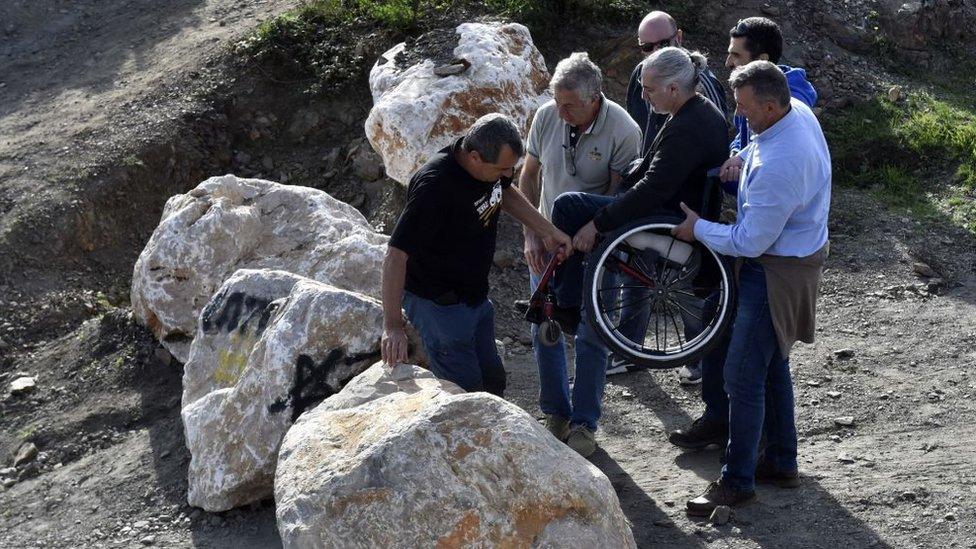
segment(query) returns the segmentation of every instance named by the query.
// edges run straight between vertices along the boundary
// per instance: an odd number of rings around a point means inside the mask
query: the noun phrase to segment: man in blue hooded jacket
[[[811,83],[806,79],[805,69],[779,64],[783,49],[783,39],[781,30],[778,24],[766,17],[750,17],[739,21],[730,31],[730,43],[725,66],[731,70],[757,60],[765,60],[776,64],[785,74],[791,95],[811,108],[815,106],[818,95]],[[737,154],[748,145],[752,137],[752,133],[748,127],[745,117],[737,115],[733,118],[736,134],[730,145],[731,158],[723,164],[719,174],[725,190],[734,195],[743,161]]]
[[[765,60],[776,64],[786,77],[791,96],[812,108],[817,101],[817,92],[807,80],[804,69],[778,64],[783,50],[783,38],[779,25],[766,17],[750,17],[739,21],[731,30],[726,67],[733,69],[746,65],[752,61]],[[668,435],[669,442],[686,449],[701,449],[711,445],[724,446],[728,438],[728,397],[724,388],[724,361],[727,342],[722,343],[701,361],[699,370],[691,370],[691,376],[697,376],[702,385],[701,396],[705,406],[703,414],[688,427],[675,430]],[[723,189],[730,194],[736,194],[743,159],[739,154],[750,142],[753,136],[744,116],[737,114],[733,120],[737,133],[730,145],[730,158],[723,163],[719,174]]]

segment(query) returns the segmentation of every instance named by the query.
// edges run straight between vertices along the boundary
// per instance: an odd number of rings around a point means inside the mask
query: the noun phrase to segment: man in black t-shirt
[[[419,332],[429,359],[429,368],[437,377],[451,381],[468,391],[484,390],[502,397],[506,383],[505,372],[495,346],[493,306],[488,299],[488,276],[494,254],[499,210],[503,210],[543,237],[546,249],[564,254],[572,254],[572,240],[546,220],[511,183],[515,166],[524,151],[519,129],[510,119],[500,114],[489,114],[477,120],[464,137],[436,154],[412,176],[406,206],[391,236],[383,271],[384,334],[381,348],[384,362],[391,367],[407,358],[407,342],[401,305],[412,324]]]

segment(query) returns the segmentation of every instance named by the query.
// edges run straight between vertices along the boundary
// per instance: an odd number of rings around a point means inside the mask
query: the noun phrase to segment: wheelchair
[[[731,267],[716,253],[700,242],[689,243],[674,238],[670,232],[682,220],[661,216],[640,220],[609,234],[590,254],[586,262],[584,284],[584,309],[587,320],[612,353],[637,366],[657,369],[672,368],[696,362],[720,340],[732,320],[735,292]]]
[[[603,236],[599,244],[588,254],[584,267],[583,308],[590,326],[612,353],[638,367],[658,369],[673,368],[696,362],[721,340],[734,315],[735,289],[731,264],[701,242],[688,243],[674,238],[670,232],[683,219],[661,215],[638,220]],[[532,298],[526,319],[540,325],[539,340],[544,345],[554,345],[560,334],[560,323],[551,316],[554,300],[549,286],[555,263],[551,261]],[[706,187],[702,210],[717,220],[721,204],[717,178],[711,177]]]

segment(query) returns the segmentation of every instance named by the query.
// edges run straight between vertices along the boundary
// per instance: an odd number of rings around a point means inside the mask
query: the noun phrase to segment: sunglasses
[[[670,37],[656,42],[639,43],[638,47],[642,52],[647,53],[654,53],[657,49],[665,47],[670,46],[672,42],[677,35],[677,32]]]
[[[566,169],[570,176],[575,176],[577,172],[576,167],[576,146],[569,144],[571,143],[569,126],[564,134],[564,141],[562,145],[564,152]]]

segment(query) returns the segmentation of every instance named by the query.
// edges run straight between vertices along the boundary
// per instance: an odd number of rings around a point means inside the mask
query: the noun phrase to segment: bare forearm
[[[525,198],[534,208],[538,208],[541,198],[541,187],[539,183],[539,177],[541,165],[538,160],[530,155],[526,158],[525,164],[521,170],[518,185],[519,189]]]
[[[523,224],[526,230],[530,230],[540,235],[546,235],[552,233],[555,229],[550,222],[545,219],[529,202],[518,189],[510,187],[503,192],[502,209],[518,221]]]
[[[610,196],[615,195],[617,191],[622,178],[621,174],[615,171],[611,170],[610,173],[610,180],[608,189],[606,195]]]
[[[391,328],[398,328],[404,325],[402,310],[402,302],[404,290],[407,254],[395,247],[389,247],[384,261],[382,277],[382,300],[384,320],[384,327]]]

